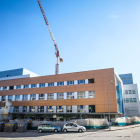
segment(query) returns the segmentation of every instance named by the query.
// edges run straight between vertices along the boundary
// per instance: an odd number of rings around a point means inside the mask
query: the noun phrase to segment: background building
[[[122,80],[124,85],[123,86],[123,97],[124,103],[123,101],[124,105],[123,103],[124,107],[124,116],[140,116],[139,103],[139,97],[137,84],[133,84],[133,79],[132,74],[122,74],[120,75],[119,75]]]
[[[22,118],[31,118],[37,120],[41,120],[45,119],[50,120],[60,119],[62,120],[76,118],[101,118],[108,117],[108,104],[107,89],[110,83],[109,91],[109,101],[110,113],[112,118],[122,115],[123,111],[122,102],[122,94],[123,86],[122,82],[120,78],[114,70],[114,67],[109,69],[104,69],[88,71],[71,73],[55,75],[44,76],[30,77],[32,76],[25,77],[21,73],[17,75],[15,74],[8,79],[4,80],[4,79],[0,81],[0,106],[2,106],[2,103],[6,101],[12,101],[11,119]],[[114,82],[110,84],[111,79]],[[4,75],[8,75],[6,71]],[[30,72],[25,74],[30,75]],[[1,78],[7,78],[6,76]],[[15,77],[18,76],[18,79]]]

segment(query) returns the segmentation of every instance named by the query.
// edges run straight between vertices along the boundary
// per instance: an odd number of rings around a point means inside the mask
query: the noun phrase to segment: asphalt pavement
[[[0,132],[0,140],[12,139],[13,140],[19,140],[23,139],[30,140],[140,140],[140,125],[136,125],[138,126],[129,127],[118,130],[111,131],[105,130],[98,130],[88,131],[83,133],[73,132],[66,132],[68,133],[60,132],[56,133],[52,132],[51,133],[49,132],[39,133],[36,131],[29,131],[22,133],[14,132],[12,133]]]

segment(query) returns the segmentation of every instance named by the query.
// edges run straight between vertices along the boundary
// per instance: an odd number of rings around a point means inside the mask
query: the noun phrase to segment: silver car
[[[67,123],[63,126],[63,130],[64,132],[71,131],[76,131],[81,133],[82,132],[86,131],[86,128],[83,126],[81,126],[75,123]]]
[[[61,131],[61,128],[59,127],[54,126],[51,124],[40,124],[38,127],[38,132],[41,133],[46,131],[50,131],[59,132]]]

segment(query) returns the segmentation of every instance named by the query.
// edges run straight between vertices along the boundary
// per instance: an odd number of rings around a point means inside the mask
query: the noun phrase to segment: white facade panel
[[[6,95],[6,101],[8,101],[8,95]]]
[[[38,106],[35,106],[35,111],[37,114],[38,110]]]
[[[67,85],[67,81],[64,81],[64,86]]]
[[[53,113],[56,113],[56,106],[53,106]]]
[[[129,84],[127,85],[123,85],[123,91],[124,89],[123,94],[123,99],[126,100],[124,99],[136,98],[137,102],[130,102],[129,100],[129,103],[125,103],[124,101],[124,115],[129,117],[134,116],[140,116],[139,100],[139,98],[137,84]],[[126,94],[125,93],[126,89],[128,92],[129,93],[129,90],[135,90],[136,92],[136,94]],[[137,111],[132,111],[134,110],[139,110]]]
[[[85,91],[85,94],[86,98],[89,98],[89,91]]]
[[[57,86],[57,82],[54,82],[54,86]]]
[[[13,101],[15,101],[15,95],[13,95]]]
[[[23,106],[19,106],[19,112],[23,112]]]
[[[47,92],[45,95],[45,100],[47,100]]]
[[[64,92],[64,99],[67,99],[67,92]]]
[[[72,113],[77,113],[77,106],[75,105],[73,106],[72,107]]]
[[[57,100],[57,93],[54,93],[54,100]]]
[[[36,100],[39,100],[39,94],[36,94]]]
[[[78,81],[76,80],[74,80],[74,85],[77,85],[78,83]]]
[[[85,84],[88,84],[88,79],[85,79]]]
[[[48,87],[48,83],[45,83],[45,87]]]
[[[20,101],[22,101],[23,95],[20,95]]]
[[[44,113],[47,113],[47,106],[44,106]]]
[[[64,106],[64,113],[66,113],[66,106]]]
[[[30,94],[28,94],[28,100],[30,100]]]
[[[77,99],[78,97],[77,92],[74,92],[74,99]]]
[[[27,106],[27,112],[29,112],[29,106]]]

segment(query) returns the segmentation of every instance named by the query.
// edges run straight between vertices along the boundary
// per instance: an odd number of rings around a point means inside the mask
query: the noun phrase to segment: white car
[[[76,131],[81,133],[82,132],[86,131],[86,128],[83,126],[81,126],[75,123],[66,123],[63,127],[63,131],[65,132],[69,131],[67,132],[72,131]]]

